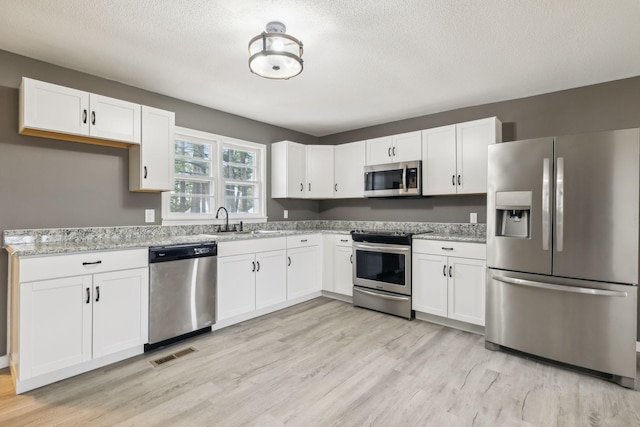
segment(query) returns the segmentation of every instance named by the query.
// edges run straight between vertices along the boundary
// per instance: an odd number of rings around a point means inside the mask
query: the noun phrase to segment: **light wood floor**
[[[18,396],[14,394],[8,369],[0,371],[0,426],[75,425],[283,426],[352,426],[367,425],[390,426],[601,426],[640,426],[640,393],[596,378],[549,366],[500,352],[484,350],[483,337],[420,321],[409,321],[354,307],[345,303],[325,298],[318,299],[147,354]],[[154,368],[149,361],[189,346],[199,351]]]

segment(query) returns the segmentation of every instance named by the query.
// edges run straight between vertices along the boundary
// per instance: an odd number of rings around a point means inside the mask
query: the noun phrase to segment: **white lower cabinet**
[[[435,315],[473,324],[484,326],[485,318],[486,256],[486,245],[477,243],[431,241],[415,239],[413,243],[412,276],[412,308],[417,311]]]
[[[10,364],[18,394],[143,352],[143,346],[148,340],[148,282],[147,249],[28,258],[11,258],[12,272],[10,314]],[[58,266],[68,266],[71,272],[83,271],[87,274],[61,277],[66,271]],[[31,280],[21,282],[21,278],[26,278]],[[123,270],[108,271],[119,267]],[[51,264],[59,267],[48,268]]]
[[[352,269],[352,240],[350,235],[337,235],[329,234],[324,236],[323,244],[324,250],[324,261],[323,290],[348,296],[352,296],[353,292]]]
[[[259,239],[246,241],[222,242],[218,245],[217,320],[221,321],[230,319],[285,302],[287,298],[286,255],[286,237],[279,238]]]
[[[322,240],[320,235],[287,236],[287,299],[289,300],[320,292],[322,288],[322,255],[321,250],[322,244]]]

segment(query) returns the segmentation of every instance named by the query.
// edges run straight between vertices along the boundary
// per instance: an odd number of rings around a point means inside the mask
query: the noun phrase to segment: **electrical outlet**
[[[477,213],[470,213],[470,223],[472,224],[476,224],[477,222]]]
[[[288,210],[284,210],[283,214],[283,218],[286,219],[288,219],[289,215]]]
[[[154,223],[155,221],[155,210],[153,209],[145,209],[145,222],[148,223]]]

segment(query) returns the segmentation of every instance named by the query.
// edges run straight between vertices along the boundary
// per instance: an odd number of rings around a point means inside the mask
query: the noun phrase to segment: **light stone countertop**
[[[473,225],[467,224],[349,221],[313,220],[311,221],[277,221],[258,224],[247,224],[245,232],[216,233],[214,226],[134,226],[61,229],[5,230],[3,242],[5,250],[10,254],[21,257],[141,248],[188,243],[209,242],[213,241],[220,242],[269,238],[306,234],[348,234],[353,229],[378,230],[402,230],[415,233],[414,239],[486,243],[485,224]]]

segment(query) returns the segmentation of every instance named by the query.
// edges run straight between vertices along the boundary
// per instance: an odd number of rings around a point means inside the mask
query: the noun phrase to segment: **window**
[[[163,223],[212,223],[218,208],[223,205],[229,212],[229,217],[258,222],[266,220],[266,200],[264,188],[265,171],[265,149],[264,145],[223,137],[216,135],[184,128],[176,127],[173,161],[174,187],[172,191],[163,194]]]

